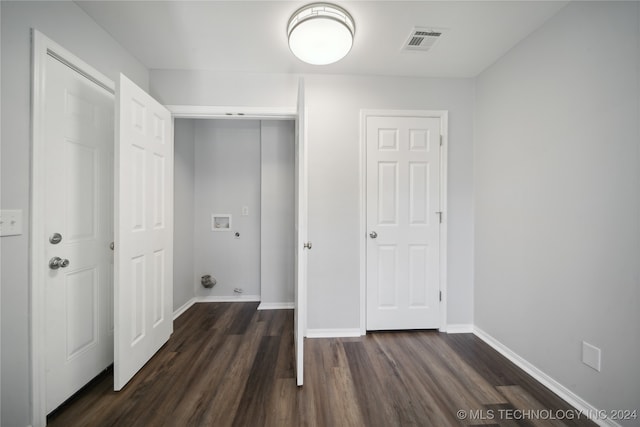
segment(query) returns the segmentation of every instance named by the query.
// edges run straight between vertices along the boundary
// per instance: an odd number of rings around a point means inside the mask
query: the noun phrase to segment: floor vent
[[[444,34],[444,30],[433,28],[418,28],[414,28],[403,47],[403,50],[412,51],[429,51]]]

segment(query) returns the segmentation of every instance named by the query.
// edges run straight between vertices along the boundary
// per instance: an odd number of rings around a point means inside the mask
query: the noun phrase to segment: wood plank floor
[[[590,420],[573,416],[572,408],[473,335],[469,334],[450,335],[427,331],[371,333],[361,338],[325,339],[307,339],[305,343],[305,386],[296,388],[294,376],[293,315],[292,310],[256,311],[257,303],[203,303],[195,305],[176,320],[174,333],[169,341],[120,393],[113,392],[112,372],[108,370],[50,416],[48,422],[50,426],[321,426],[465,426],[478,425],[501,426],[596,426]]]

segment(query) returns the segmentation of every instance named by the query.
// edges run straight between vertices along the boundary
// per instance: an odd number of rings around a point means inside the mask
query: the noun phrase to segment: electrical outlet
[[[241,216],[248,216],[249,214],[249,207],[247,206],[243,206],[241,210]]]
[[[582,361],[583,363],[599,372],[601,371],[601,349],[583,341],[582,344]]]

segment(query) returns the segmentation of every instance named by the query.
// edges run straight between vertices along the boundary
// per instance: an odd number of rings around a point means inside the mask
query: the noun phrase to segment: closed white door
[[[113,276],[111,243],[113,234],[113,185],[114,95],[52,57],[47,55],[45,80],[44,133],[45,166],[44,177],[44,235],[46,259],[52,266],[42,265],[47,272],[45,276],[46,321],[45,328],[46,354],[45,358],[46,380],[46,413],[53,410],[113,362],[113,331],[112,290]]]
[[[404,117],[372,117],[367,118],[366,126],[367,188],[367,215],[366,290],[367,310],[366,324],[368,330],[413,329],[430,329],[440,327],[439,277],[440,167],[440,120],[436,118]]]
[[[174,160],[173,139],[173,126],[170,112],[126,77],[120,74],[116,116],[118,120],[118,139],[116,145],[116,207],[115,228],[116,232],[115,251],[115,337],[114,390],[120,390],[169,338],[173,330],[173,167]]]
[[[295,175],[295,244],[294,325],[294,344],[296,360],[296,384],[302,387],[304,378],[304,334],[306,321],[307,251],[312,248],[311,243],[307,241],[307,184],[306,163],[305,112],[304,81],[300,78],[298,92],[298,115],[296,123]]]

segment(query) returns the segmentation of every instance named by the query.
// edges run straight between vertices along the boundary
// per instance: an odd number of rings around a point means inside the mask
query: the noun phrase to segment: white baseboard
[[[352,328],[348,329],[307,329],[306,338],[331,338],[354,337],[360,337],[361,333],[360,328]]]
[[[260,302],[261,300],[260,295],[244,295],[243,294],[236,296],[207,296],[197,297],[198,302]]]
[[[173,316],[173,320],[175,320],[197,302],[197,298],[193,297],[195,298],[192,298],[180,307],[174,311]]]
[[[467,333],[473,333],[474,331],[474,325],[472,324],[450,324],[446,326],[446,333],[450,334]]]
[[[613,420],[605,419],[599,419],[597,415],[600,411],[570,390],[526,360],[493,337],[481,329],[475,326],[473,331],[475,335],[520,368],[530,375],[536,380],[575,408],[591,418],[597,424],[602,427],[622,427]]]
[[[260,310],[271,310],[290,309],[294,309],[294,303],[292,302],[279,302],[273,303],[261,302],[257,309]]]

